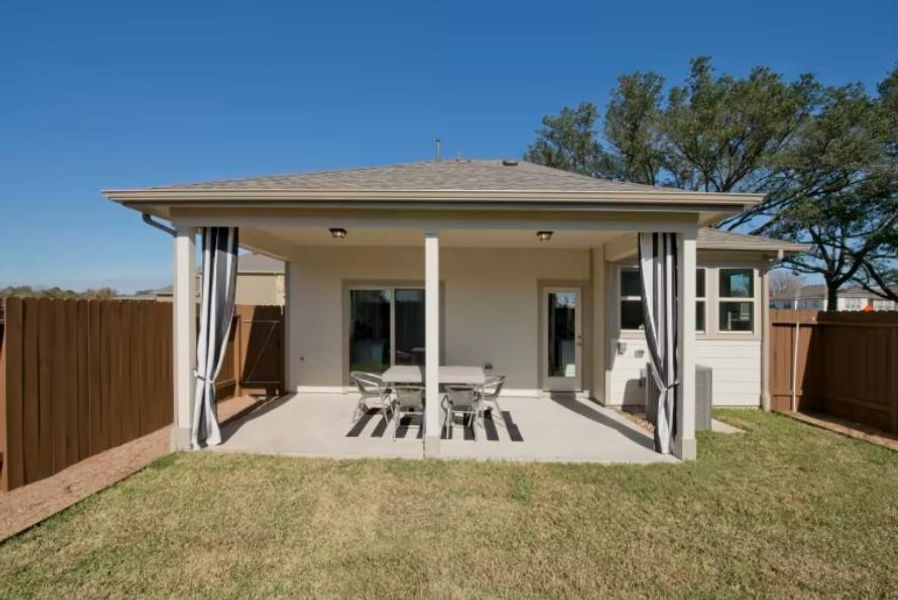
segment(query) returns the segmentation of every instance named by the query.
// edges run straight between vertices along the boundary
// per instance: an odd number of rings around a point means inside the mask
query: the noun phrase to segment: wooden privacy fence
[[[68,300],[37,298],[7,298],[0,359],[0,489],[7,490],[45,478],[85,458],[147,434],[171,423],[173,410],[172,349],[172,304],[148,301]],[[282,389],[282,308],[240,306],[237,310],[224,365],[216,384],[221,399],[245,393],[278,394]]]
[[[771,310],[770,377],[771,405],[774,410],[818,412],[898,434],[898,312],[827,312]]]

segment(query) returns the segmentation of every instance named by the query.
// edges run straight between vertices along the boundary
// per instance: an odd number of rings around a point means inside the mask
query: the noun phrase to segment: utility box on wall
[[[712,414],[712,368],[702,365],[696,365],[696,371],[695,390],[696,394],[695,411],[695,431],[711,430]],[[656,418],[657,404],[657,399],[660,392],[651,373],[652,368],[649,362],[645,369],[646,388],[645,407],[646,419],[654,424]]]

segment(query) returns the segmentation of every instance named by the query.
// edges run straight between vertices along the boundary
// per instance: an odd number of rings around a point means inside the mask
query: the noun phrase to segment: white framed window
[[[754,270],[750,268],[719,268],[718,273],[719,278],[718,283],[719,332],[753,333],[754,329],[755,309],[754,277]]]
[[[640,275],[638,267],[621,267],[619,273],[619,321],[621,331],[642,331],[644,327]]]
[[[642,331],[644,327],[642,304],[640,275],[638,267],[620,267],[619,284],[619,321],[621,331]],[[707,303],[706,268],[696,268],[696,305],[695,326],[697,332],[704,333],[707,329]]]
[[[696,332],[703,333],[707,332],[706,317],[707,313],[706,294],[706,268],[696,268],[696,282],[695,305],[696,309],[695,320],[695,328]]]

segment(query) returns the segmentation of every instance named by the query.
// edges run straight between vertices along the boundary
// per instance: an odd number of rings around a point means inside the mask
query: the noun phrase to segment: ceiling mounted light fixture
[[[552,239],[553,233],[552,231],[539,231],[536,233],[538,241],[548,241]]]
[[[330,228],[329,231],[333,238],[336,239],[341,240],[345,238],[347,234],[346,230],[342,228]]]

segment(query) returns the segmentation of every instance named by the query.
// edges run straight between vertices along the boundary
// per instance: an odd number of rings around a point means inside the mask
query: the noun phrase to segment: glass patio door
[[[582,367],[581,363],[582,345],[580,290],[576,288],[546,288],[543,292],[542,304],[543,308],[543,329],[543,388],[548,391],[578,391],[582,389],[581,380]]]
[[[424,290],[419,288],[403,288],[386,287],[380,288],[349,289],[349,371],[355,370],[378,373],[382,372],[392,365],[423,365],[425,356]]]

